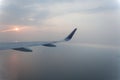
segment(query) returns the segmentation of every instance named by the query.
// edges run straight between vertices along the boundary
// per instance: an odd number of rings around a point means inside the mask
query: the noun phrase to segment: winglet
[[[71,40],[77,29],[76,27],[64,40],[67,41]]]

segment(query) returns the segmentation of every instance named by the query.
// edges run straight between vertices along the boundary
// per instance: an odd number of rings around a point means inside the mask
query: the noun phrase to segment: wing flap
[[[56,47],[56,45],[50,43],[48,44],[44,44],[41,46],[50,47]]]
[[[13,48],[13,50],[25,52],[32,52],[32,50],[27,48],[22,47],[20,48]]]

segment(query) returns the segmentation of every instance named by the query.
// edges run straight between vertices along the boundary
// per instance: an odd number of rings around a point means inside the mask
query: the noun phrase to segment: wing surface
[[[50,47],[56,47],[56,45],[54,44],[67,41],[71,40],[77,29],[76,27],[65,39],[58,41],[45,41],[47,42],[42,41],[30,42],[14,42],[4,43],[0,43],[0,50],[6,50],[11,49],[19,51],[28,52],[32,52],[32,50],[25,47],[41,46]]]

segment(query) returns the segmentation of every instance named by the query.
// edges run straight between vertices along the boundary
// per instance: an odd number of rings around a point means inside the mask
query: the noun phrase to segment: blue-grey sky
[[[120,47],[120,35],[119,37],[120,31],[120,0],[0,0],[0,42],[27,41],[43,41],[60,40],[67,36],[74,28],[78,28],[78,29],[72,40],[69,42],[58,44],[56,48],[40,47],[32,47],[33,53],[27,53],[10,50],[0,51],[0,80],[32,80],[30,79],[37,80],[101,80],[118,80],[119,76],[118,72],[120,72],[120,64],[119,66],[120,61],[119,57]],[[16,32],[16,28],[21,29]]]
[[[115,46],[119,46],[119,40],[120,40],[119,36],[120,22],[119,24],[120,18],[120,14],[119,16],[120,10],[120,0],[36,0],[0,0],[0,32],[1,30],[0,37],[1,41],[31,41],[48,40],[61,39],[61,38],[66,36],[73,28],[77,27],[78,29],[77,33],[72,41],[72,42],[76,43],[95,44]],[[16,27],[23,28],[20,32],[9,31],[12,27]]]

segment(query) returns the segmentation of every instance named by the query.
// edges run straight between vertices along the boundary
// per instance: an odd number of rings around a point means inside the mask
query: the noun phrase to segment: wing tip
[[[77,29],[76,27],[64,40],[67,41],[71,40]]]

